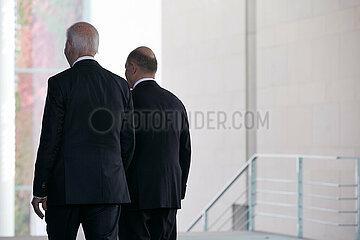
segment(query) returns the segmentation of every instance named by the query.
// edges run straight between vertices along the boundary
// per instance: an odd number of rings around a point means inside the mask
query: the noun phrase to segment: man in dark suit
[[[45,211],[45,217],[49,239],[71,240],[76,238],[79,225],[82,224],[86,239],[117,239],[118,231],[118,221],[121,210],[121,204],[130,202],[125,172],[129,165],[132,158],[134,147],[134,135],[133,106],[130,89],[126,81],[122,78],[101,67],[93,58],[98,49],[99,39],[97,30],[91,24],[80,22],[71,26],[67,31],[67,39],[64,52],[71,68],[64,71],[48,79],[48,89],[43,118],[40,142],[35,167],[32,204],[36,213],[40,218],[44,217],[39,205],[40,203]]]
[[[132,93],[134,104],[135,132],[135,149],[134,156],[127,173],[127,177],[131,199],[131,204],[124,205],[119,224],[119,240],[143,239],[154,240],[176,239],[176,217],[177,209],[181,208],[181,200],[185,198],[186,185],[189,171],[191,150],[188,119],[184,105],[175,95],[159,86],[154,79],[157,68],[157,61],[153,52],[148,47],[139,47],[130,53],[125,66],[126,70],[125,74],[128,82],[133,89]]]

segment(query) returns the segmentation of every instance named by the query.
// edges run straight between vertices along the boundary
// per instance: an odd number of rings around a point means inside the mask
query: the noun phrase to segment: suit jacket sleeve
[[[189,173],[191,158],[191,145],[189,129],[189,124],[186,111],[184,107],[184,111],[182,115],[182,127],[180,137],[180,164],[182,172],[182,186],[181,199],[184,199],[186,190],[188,177]]]
[[[124,116],[120,134],[121,154],[124,167],[125,171],[128,169],[134,153],[135,141],[135,130],[134,123],[133,110],[134,112],[132,98],[130,90],[129,91],[129,96],[127,101],[127,105],[125,108]]]
[[[35,170],[33,186],[33,195],[39,197],[43,197],[47,195],[47,186],[48,180],[57,158],[58,153],[61,147],[61,143],[63,132],[63,127],[65,111],[65,102],[61,90],[54,79],[50,78],[48,81],[48,88],[45,106],[42,123],[42,128],[39,146],[35,166]]]

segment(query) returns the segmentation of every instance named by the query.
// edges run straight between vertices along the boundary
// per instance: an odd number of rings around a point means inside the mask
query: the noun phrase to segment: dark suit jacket
[[[40,197],[48,196],[48,205],[89,204],[126,203],[130,201],[125,174],[125,170],[129,165],[132,158],[134,146],[133,104],[130,90],[126,81],[122,78],[101,67],[95,60],[84,60],[77,63],[72,67],[48,79],[48,90],[43,118],[41,135],[35,167],[35,173],[33,185],[33,195]]]
[[[174,95],[170,92],[162,88],[154,80],[150,80],[139,83],[132,92],[134,104],[135,132],[135,150],[133,159],[128,170],[127,175],[131,200],[131,204],[123,206],[125,210],[153,209],[158,208],[181,208],[181,199],[185,197],[186,185],[189,171],[191,150],[189,128],[187,116],[185,108],[181,101]]]

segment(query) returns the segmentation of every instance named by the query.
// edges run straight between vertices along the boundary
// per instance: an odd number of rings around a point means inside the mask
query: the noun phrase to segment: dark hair
[[[133,61],[143,69],[148,72],[156,72],[157,70],[157,61],[155,55],[152,57],[146,55],[139,51],[140,50],[134,49],[129,55],[127,59],[127,63]]]

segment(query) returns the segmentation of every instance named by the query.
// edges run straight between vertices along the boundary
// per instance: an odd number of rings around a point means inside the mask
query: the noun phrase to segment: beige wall
[[[257,110],[263,113],[269,112],[270,120],[269,129],[259,128],[257,135],[257,151],[261,153],[294,153],[328,155],[360,155],[360,0],[257,0],[257,84],[256,94]],[[223,0],[171,1],[163,0],[163,40],[163,85],[174,92],[183,100],[189,111],[225,110],[229,115],[236,110],[244,111],[246,95],[245,78],[246,63],[245,59],[245,1],[233,0]],[[193,162],[189,182],[189,190],[183,209],[179,213],[179,229],[183,230],[188,223],[228,180],[232,175],[245,161],[245,130],[218,130],[192,129]],[[354,162],[348,162],[344,165],[310,159],[306,163],[305,180],[314,180],[332,182],[348,183],[353,181]],[[305,222],[304,236],[322,239],[352,239],[355,233],[353,228],[339,230],[335,228]],[[296,234],[296,222],[258,217],[256,226],[258,230],[274,230],[289,234]],[[285,163],[259,166],[259,172],[269,177],[282,177],[287,170],[279,167]],[[352,203],[340,204],[306,199],[306,204],[314,206],[334,207],[338,209],[350,209],[356,206]],[[318,214],[315,218],[348,223],[354,221],[354,217]],[[344,196],[352,193],[331,189],[305,188],[309,192]],[[287,211],[275,208],[269,208],[280,214]],[[296,166],[289,163],[289,168],[296,174]],[[306,217],[313,217],[314,212],[306,212]],[[290,210],[288,214],[296,216],[296,211]],[[267,175],[270,171],[273,175]]]
[[[258,0],[258,77],[257,81],[258,89],[258,109],[271,111],[272,123],[271,131],[259,131],[258,138],[258,150],[262,152],[298,152],[315,154],[360,155],[360,128],[358,123],[360,119],[359,105],[360,99],[359,91],[360,87],[360,26],[359,22],[360,14],[360,1],[348,0],[306,0],[302,1],[286,0]]]
[[[258,146],[258,152],[295,153],[326,155],[360,155],[360,97],[359,92],[360,88],[360,0],[258,0],[257,9],[258,58],[257,99],[258,110],[270,112],[270,130],[258,130]],[[341,163],[334,163],[313,159],[305,160],[304,181],[315,181],[349,183],[354,182],[354,162],[347,161],[343,167]],[[353,239],[355,235],[354,228],[340,228],[318,224],[311,224],[305,220],[304,227],[304,236],[319,239]],[[297,230],[290,227],[277,227],[297,223],[292,221],[258,217],[258,230],[275,230],[290,234]],[[304,217],[339,223],[355,223],[354,215],[321,213],[323,212],[304,210]],[[304,201],[307,206],[323,207],[341,210],[355,209],[355,203],[350,201],[340,204],[336,201],[320,200],[305,197]],[[306,186],[304,190],[308,193],[314,193],[332,196],[347,196],[355,194],[351,191],[343,192],[336,188],[311,187]],[[282,176],[283,169],[273,167],[273,176]],[[292,213],[286,209],[268,209],[266,211],[275,211],[281,214]],[[277,196],[258,196],[263,199],[274,200]],[[280,184],[274,188],[280,188]]]

